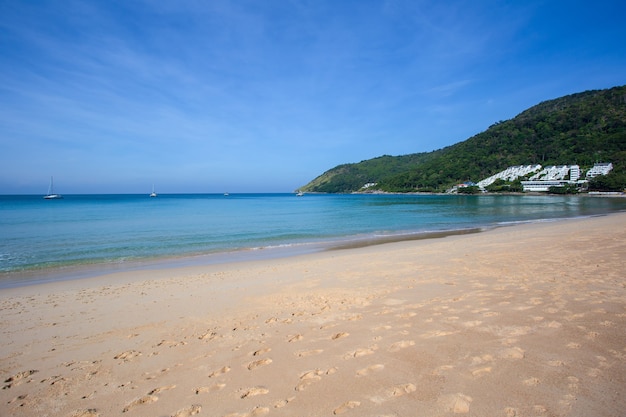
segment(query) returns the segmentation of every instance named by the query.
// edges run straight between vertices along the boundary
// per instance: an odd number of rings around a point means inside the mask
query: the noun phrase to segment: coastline
[[[437,233],[460,233],[473,228],[487,229],[509,222],[592,215],[626,209],[621,198],[546,198],[510,196],[404,196],[400,198],[392,196],[333,196],[326,198],[296,199],[289,195],[264,194],[227,197],[219,195],[186,195],[166,196],[157,204],[144,196],[78,196],[61,204],[47,205],[40,197],[34,201],[18,199],[3,207],[7,210],[0,227],[5,237],[0,249],[0,288],[58,280],[83,278],[117,272],[283,257],[326,250],[335,247],[376,244],[388,241],[420,238]],[[129,218],[123,213],[129,203],[137,208]],[[258,224],[258,209],[263,209],[264,219]],[[64,223],[64,217],[73,219],[71,225]]]
[[[161,256],[150,259],[142,259],[119,262],[107,262],[82,264],[9,272],[0,272],[0,291],[5,289],[59,282],[88,279],[123,273],[138,273],[142,271],[159,269],[174,270],[178,268],[195,267],[265,260],[276,260],[327,251],[361,248],[399,242],[436,239],[459,235],[479,233],[502,227],[508,227],[520,224],[526,224],[567,221],[582,218],[611,215],[619,212],[574,217],[554,218],[518,221],[471,227],[463,227],[454,229],[409,231],[386,234],[365,234],[353,236],[345,236],[338,239],[303,242],[297,244],[227,250],[201,254],[191,254],[176,256]]]
[[[626,386],[626,336],[620,331],[626,324],[626,287],[623,280],[623,255],[626,251],[626,213],[501,227],[484,232],[313,253],[284,258],[123,272],[98,277],[0,290],[0,305],[2,328],[0,414],[20,416],[103,416],[123,413],[130,416],[247,416],[276,415],[411,415],[419,408],[421,415],[532,415],[618,415],[626,406],[622,393]]]
[[[23,271],[0,274],[0,291],[4,289],[58,282],[93,278],[122,273],[134,273],[147,270],[163,269],[167,270],[188,267],[205,267],[211,265],[229,264],[265,260],[275,260],[322,252],[381,245],[389,243],[418,240],[438,239],[450,236],[478,233],[489,229],[483,228],[466,228],[437,231],[424,231],[383,235],[361,236],[321,242],[308,242],[303,244],[273,247],[252,248],[195,255],[189,255],[174,257],[161,257],[150,260],[127,261],[122,263],[103,263],[52,268],[44,270]]]

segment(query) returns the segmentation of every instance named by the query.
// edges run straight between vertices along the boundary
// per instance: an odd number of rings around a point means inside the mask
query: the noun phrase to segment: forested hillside
[[[495,123],[485,131],[457,144],[436,151],[399,156],[383,156],[358,163],[340,165],[326,172],[300,189],[304,191],[336,193],[360,191],[365,183],[378,183],[370,189],[392,192],[442,192],[457,183],[469,180],[477,182],[510,166],[531,164],[554,165],[577,164],[585,171],[596,162],[612,162],[615,168],[611,175],[623,177],[626,184],[626,85],[605,90],[588,91],[540,103],[510,120]]]

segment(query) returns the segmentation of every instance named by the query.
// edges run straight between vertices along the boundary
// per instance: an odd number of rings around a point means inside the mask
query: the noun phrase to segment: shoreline
[[[0,414],[19,417],[44,416],[101,417],[109,415],[254,417],[267,415],[374,416],[413,415],[418,408],[423,416],[503,415],[540,417],[577,415],[618,416],[626,405],[626,335],[618,329],[626,327],[626,287],[623,276],[623,257],[626,252],[626,212],[611,215],[501,227],[478,233],[313,253],[286,258],[115,273],[100,277],[0,290],[0,380]]]
[[[375,235],[369,234],[343,237],[332,240],[303,242],[287,245],[219,251],[210,253],[173,256],[161,256],[151,259],[144,259],[116,262],[73,265],[9,272],[0,272],[0,291],[4,289],[58,282],[95,278],[112,274],[137,272],[158,269],[172,269],[197,266],[197,267],[272,259],[280,259],[321,252],[368,247],[406,241],[437,239],[459,235],[479,233],[502,227],[509,227],[521,224],[530,224],[562,221],[616,214],[615,212],[578,217],[541,219],[455,229],[397,232],[385,235]]]
[[[373,249],[396,244],[427,243],[447,238],[453,239],[467,235],[480,235],[502,229],[532,227],[553,224],[563,224],[606,217],[623,216],[626,220],[626,211],[565,218],[557,218],[521,221],[492,225],[488,227],[482,227],[402,233],[372,237],[360,236],[355,239],[346,239],[324,242],[314,242],[303,245],[271,247],[267,248],[249,248],[238,250],[188,256],[166,257],[150,260],[143,260],[118,263],[104,263],[55,268],[52,269],[0,274],[0,292],[4,290],[19,289],[24,287],[51,286],[58,284],[86,281],[93,282],[106,277],[156,274],[160,276],[175,275],[181,271],[220,268],[232,269],[240,265],[255,264],[261,262],[299,261],[308,257],[323,256],[337,252]]]

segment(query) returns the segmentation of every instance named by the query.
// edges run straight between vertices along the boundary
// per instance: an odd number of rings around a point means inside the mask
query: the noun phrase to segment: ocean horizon
[[[0,288],[94,276],[110,272],[283,257],[332,249],[354,247],[401,240],[439,237],[459,233],[472,233],[491,228],[526,222],[539,222],[607,214],[626,210],[626,198],[579,196],[517,195],[479,195],[475,196],[395,194],[308,194],[298,197],[291,193],[250,194],[162,194],[152,199],[146,194],[85,194],[65,195],[60,200],[44,200],[41,195],[0,195]]]

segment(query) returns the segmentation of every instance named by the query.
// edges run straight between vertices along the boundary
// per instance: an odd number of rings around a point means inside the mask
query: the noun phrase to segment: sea
[[[626,198],[578,196],[489,195],[333,194],[307,194],[301,196],[286,194],[161,194],[155,198],[144,195],[65,195],[63,199],[45,201],[41,195],[0,196],[0,289],[47,282],[97,276],[111,272],[275,258],[340,248],[369,245],[397,240],[435,238],[451,234],[470,233],[521,223],[558,221],[562,219],[603,215],[626,210]]]

